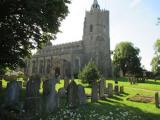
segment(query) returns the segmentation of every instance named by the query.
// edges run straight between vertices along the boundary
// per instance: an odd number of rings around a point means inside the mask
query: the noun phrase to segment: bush
[[[79,74],[78,77],[78,78],[83,80],[81,81],[84,83],[89,83],[90,84],[94,82],[98,79],[100,78],[100,73],[95,63],[91,60],[86,66],[85,64],[85,66]]]

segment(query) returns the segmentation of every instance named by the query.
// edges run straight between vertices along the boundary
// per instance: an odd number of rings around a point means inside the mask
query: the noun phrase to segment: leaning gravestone
[[[48,113],[54,112],[55,110],[58,106],[58,94],[55,89],[55,87],[56,81],[53,79],[48,80],[44,81],[43,86],[43,101],[44,99],[43,105],[45,112]]]
[[[99,83],[99,94],[100,98],[104,98],[104,94],[105,86],[105,81],[101,79]]]
[[[37,83],[37,80],[32,80],[32,79],[28,81],[27,80],[26,91],[26,95],[25,104],[24,106],[26,111],[30,113],[36,113],[36,114],[40,112],[41,108],[40,97],[39,88],[41,88],[37,85],[40,85],[38,81]]]
[[[113,95],[113,84],[112,83],[108,83],[108,97],[112,97]]]
[[[117,85],[114,86],[114,91],[115,95],[119,95],[119,86]]]
[[[92,102],[96,102],[99,98],[98,93],[98,83],[96,82],[92,84],[92,93],[91,100]]]
[[[18,103],[19,102],[20,92],[21,90],[19,86],[17,81],[13,80],[15,81],[12,81],[8,83],[7,82],[7,86],[5,96],[5,101],[6,105],[13,105]]]
[[[68,87],[67,89],[67,93],[68,103],[70,107],[75,107],[79,105],[79,101],[78,92],[78,87],[75,82],[74,80],[72,81],[71,82]]]
[[[86,97],[84,87],[82,85],[78,85],[78,91],[79,103],[81,104],[85,104],[86,102]]]
[[[159,93],[157,91],[155,94],[155,104],[157,108],[160,108],[160,102]]]
[[[120,86],[120,94],[124,93],[124,86]]]

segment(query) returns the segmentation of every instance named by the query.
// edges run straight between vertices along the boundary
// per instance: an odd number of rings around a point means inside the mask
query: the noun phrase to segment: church
[[[60,76],[62,78],[66,77],[70,78],[77,75],[90,60],[93,60],[96,64],[98,68],[101,72],[103,77],[108,77],[112,75],[111,59],[110,44],[109,22],[109,11],[107,10],[102,10],[99,5],[97,0],[94,0],[92,5],[90,11],[86,11],[84,20],[83,35],[82,39],[83,40],[74,42],[56,45],[52,45],[52,43],[51,42],[47,43],[45,47],[42,49],[37,51],[37,53],[32,56],[32,58],[26,61],[25,74],[29,76],[34,75],[36,75],[45,76],[51,73],[56,76]]]

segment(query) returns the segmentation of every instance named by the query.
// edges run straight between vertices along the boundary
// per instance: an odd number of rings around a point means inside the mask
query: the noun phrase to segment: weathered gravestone
[[[108,97],[112,97],[113,95],[113,84],[112,83],[108,83]]]
[[[12,81],[8,83],[7,82],[7,86],[5,96],[5,101],[6,105],[13,105],[18,103],[19,101],[20,94],[21,90],[19,86],[17,81],[13,80],[15,81]]]
[[[66,101],[66,90],[64,88],[60,88],[58,91],[58,107],[64,106],[66,102],[65,99]]]
[[[75,82],[74,80],[72,81],[71,82],[68,87],[67,90],[67,95],[68,103],[70,107],[75,107],[79,105],[79,101],[78,92],[78,87]]]
[[[64,87],[67,91],[68,86],[70,82],[70,80],[69,79],[65,77],[64,80]]]
[[[96,102],[99,98],[98,93],[98,84],[99,83],[96,82],[92,83],[92,93],[91,100],[92,102]]]
[[[119,86],[117,85],[114,86],[114,91],[115,95],[119,95]]]
[[[102,78],[99,83],[99,96],[100,98],[104,98],[105,97],[104,94],[105,86],[105,82]]]
[[[155,94],[155,104],[157,108],[160,108],[160,100],[159,93],[157,91]]]
[[[0,92],[2,89],[2,81],[0,79]]]
[[[86,97],[84,87],[82,85],[78,85],[78,91],[79,103],[81,104],[85,104],[86,102]]]
[[[120,86],[120,94],[124,93],[124,86]]]
[[[24,105],[26,112],[35,113],[36,113],[36,114],[40,112],[41,108],[40,94],[39,91],[40,86],[38,85],[40,85],[38,80],[29,80],[28,82],[27,80],[26,90],[26,94],[25,105]]]
[[[51,80],[47,80],[43,82],[43,99],[44,103],[43,101],[44,109],[45,111],[43,112],[50,113],[52,112],[55,111],[58,106],[58,94],[55,89],[55,87],[56,81],[53,79],[49,79]]]
[[[20,88],[22,88],[23,84],[22,85],[22,81],[17,81]]]

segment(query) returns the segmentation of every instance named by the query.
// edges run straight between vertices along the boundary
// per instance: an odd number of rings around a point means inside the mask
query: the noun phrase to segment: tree
[[[90,84],[94,82],[98,79],[100,78],[100,73],[95,63],[91,60],[86,66],[85,64],[85,66],[80,73],[79,72],[78,78],[83,80],[83,82],[88,82]]]
[[[124,76],[127,74],[125,73],[135,75],[142,71],[141,67],[139,66],[141,66],[139,54],[140,50],[138,48],[134,47],[133,43],[129,42],[122,42],[118,44],[117,44],[113,54],[113,62],[114,66],[118,66],[122,71]]]
[[[0,54],[0,70],[5,69],[3,68],[8,67],[12,69],[16,68],[18,66],[23,66],[24,64],[24,58],[32,56],[31,55],[31,50],[34,49],[38,48],[42,48],[42,45],[48,41],[55,38],[56,33],[59,32],[59,28],[61,21],[65,18],[68,13],[68,9],[67,4],[71,2],[68,0],[4,0],[0,1],[0,49],[1,47]]]
[[[152,59],[151,64],[152,68],[152,72],[156,75],[160,74],[160,65],[159,67],[160,60],[159,62],[160,58],[160,39],[156,39],[158,40],[156,41],[154,46],[155,52],[154,57]]]

